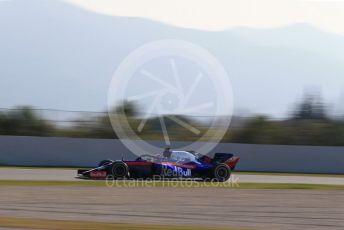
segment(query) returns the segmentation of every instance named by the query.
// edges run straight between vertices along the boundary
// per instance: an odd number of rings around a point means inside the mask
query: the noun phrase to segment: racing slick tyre
[[[111,175],[112,175],[114,179],[124,179],[128,177],[129,175],[129,170],[127,164],[121,161],[117,161],[113,163],[111,167]]]
[[[223,182],[227,181],[230,177],[231,173],[231,169],[230,168],[227,164],[222,163],[215,165],[213,172],[213,180],[217,181],[218,182]]]
[[[98,167],[99,167],[109,164],[113,162],[112,160],[102,160],[102,161],[98,163]]]

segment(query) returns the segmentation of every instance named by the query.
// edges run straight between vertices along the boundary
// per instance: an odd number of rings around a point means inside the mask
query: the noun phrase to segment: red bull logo
[[[191,169],[187,168],[184,168],[177,166],[163,165],[162,167],[161,174],[162,176],[171,177],[191,177]]]

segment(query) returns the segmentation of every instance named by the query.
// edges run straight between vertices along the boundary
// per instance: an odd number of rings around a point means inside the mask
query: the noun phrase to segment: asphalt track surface
[[[318,176],[305,176],[277,175],[273,175],[245,174],[234,174],[233,179],[239,183],[286,183],[309,184],[325,184],[344,185],[344,177]],[[71,181],[80,180],[75,178],[76,176],[76,170],[64,169],[34,169],[12,168],[0,168],[0,180],[35,180],[58,181]]]
[[[82,220],[103,222],[124,223],[176,225],[214,226],[225,227],[248,227],[254,229],[289,230],[303,229],[324,230],[322,229],[339,230],[344,230],[344,190],[287,190],[211,188],[136,187],[89,187],[67,186],[0,186],[0,216],[36,218],[43,218],[57,220]],[[75,170],[49,169],[43,169],[1,168],[0,173],[0,180],[66,180],[71,181],[75,180]],[[334,177],[247,175],[238,174],[238,182],[294,183],[344,184],[343,177]]]
[[[321,230],[325,229],[344,230],[344,191],[332,190],[242,190],[219,188],[186,188],[156,187],[152,188],[96,187],[45,187],[31,186],[27,187],[15,186],[0,186],[1,191],[0,202],[0,216],[24,217],[33,218],[44,218],[58,220],[80,220],[121,223],[178,225],[215,226],[230,227],[249,227],[253,229],[272,229],[276,230],[305,229]]]

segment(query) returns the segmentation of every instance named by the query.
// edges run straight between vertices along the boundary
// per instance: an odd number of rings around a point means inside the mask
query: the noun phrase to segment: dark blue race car
[[[150,178],[154,179],[177,178],[190,178],[206,180],[215,180],[221,182],[227,181],[230,177],[231,173],[235,168],[240,158],[229,153],[216,153],[213,158],[205,155],[201,156],[198,154],[191,151],[169,151],[161,155],[142,155],[133,161],[117,160],[104,160],[100,162],[96,168],[85,170],[78,170],[78,177],[84,179],[104,179],[106,178],[121,179],[131,178],[136,179],[145,179]]]

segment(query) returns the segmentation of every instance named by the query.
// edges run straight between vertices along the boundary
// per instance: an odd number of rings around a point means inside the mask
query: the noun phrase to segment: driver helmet
[[[163,156],[167,158],[169,158],[170,157],[172,152],[170,147],[166,147],[163,153]]]

